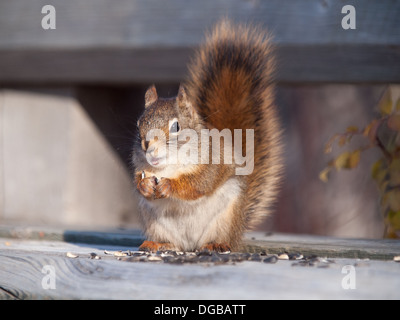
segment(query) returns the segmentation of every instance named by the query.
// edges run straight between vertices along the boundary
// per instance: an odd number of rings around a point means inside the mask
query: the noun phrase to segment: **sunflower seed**
[[[92,259],[100,260],[102,258],[96,254],[97,253],[92,252],[89,254],[89,258]]]
[[[261,254],[256,253],[252,254],[249,258],[250,261],[260,261],[262,260],[260,255]]]
[[[119,251],[115,251],[113,254],[114,256],[119,257],[127,256],[129,255],[125,252]]]
[[[299,253],[296,252],[296,253],[289,254],[288,257],[289,255],[289,260],[299,260],[303,259],[303,255]]]
[[[211,256],[212,254],[212,252],[210,250],[206,249],[203,250],[198,252],[196,252],[197,256]]]
[[[166,253],[162,252],[160,255],[162,258],[167,257],[173,257],[175,256],[171,253]]]
[[[196,256],[196,252],[178,252],[180,251],[176,252],[178,256],[179,255],[192,256]]]
[[[283,254],[279,254],[278,257],[279,260],[289,260],[289,257],[287,253],[281,253]]]
[[[66,255],[67,257],[72,258],[76,258],[79,256],[77,255],[76,255],[70,252],[67,252]]]
[[[278,261],[278,257],[276,255],[273,255],[269,256],[262,261],[265,263],[274,264]]]
[[[159,256],[155,255],[151,255],[146,259],[149,261],[160,261],[164,260]]]

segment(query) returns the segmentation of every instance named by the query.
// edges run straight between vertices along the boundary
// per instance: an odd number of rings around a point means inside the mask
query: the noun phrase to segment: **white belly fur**
[[[191,251],[204,245],[211,242],[222,242],[227,241],[226,237],[229,232],[231,219],[229,216],[232,212],[232,206],[239,197],[241,190],[241,183],[239,179],[235,178],[231,178],[224,183],[212,196],[205,196],[196,200],[187,201],[172,199],[161,199],[149,201],[142,197],[140,203],[143,220],[146,234],[150,240],[161,242],[169,242],[175,245],[178,249],[186,251]]]

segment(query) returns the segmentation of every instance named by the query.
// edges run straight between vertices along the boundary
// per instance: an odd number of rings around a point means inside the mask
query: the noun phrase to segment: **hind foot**
[[[226,243],[210,243],[205,245],[200,248],[200,251],[205,250],[220,252],[222,252],[231,251],[231,247]]]
[[[172,244],[170,243],[163,243],[151,241],[147,241],[147,240],[143,242],[139,248],[140,251],[144,251],[155,252],[160,251],[171,250],[174,248]]]

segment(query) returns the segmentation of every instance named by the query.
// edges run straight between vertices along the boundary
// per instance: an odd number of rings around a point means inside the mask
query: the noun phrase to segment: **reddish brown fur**
[[[163,243],[151,241],[144,241],[139,248],[139,250],[146,251],[155,252],[160,251],[171,250],[175,247],[172,244],[168,243]]]
[[[205,43],[200,49],[189,67],[190,77],[185,84],[186,92],[181,86],[177,99],[159,99],[153,86],[146,93],[146,111],[138,123],[142,140],[149,129],[156,127],[161,128],[168,135],[166,119],[172,118],[177,111],[185,125],[198,131],[203,128],[234,129],[255,129],[254,154],[254,172],[247,176],[235,176],[235,165],[198,164],[194,170],[177,174],[172,177],[161,177],[158,182],[152,175],[157,173],[157,169],[151,167],[139,157],[135,158],[137,188],[142,195],[150,200],[169,198],[190,201],[211,195],[229,179],[235,177],[241,184],[241,194],[227,207],[229,220],[224,222],[229,226],[224,234],[215,234],[215,239],[220,239],[201,246],[213,250],[234,249],[238,248],[243,232],[269,213],[276,198],[281,177],[282,166],[280,137],[281,130],[276,108],[274,104],[274,90],[270,80],[274,69],[274,63],[268,35],[262,29],[240,25],[236,26],[225,20],[218,24]],[[149,238],[161,242],[165,237],[150,231],[156,218],[142,214],[145,230]],[[164,245],[147,241],[140,247],[157,250]],[[243,143],[242,148],[244,154],[247,146]],[[142,178],[142,171],[146,171],[146,178]]]
[[[283,169],[281,156],[282,152],[281,135],[281,129],[277,111],[274,102],[274,88],[271,82],[274,69],[274,59],[269,36],[260,28],[242,25],[236,26],[225,20],[218,24],[199,51],[189,68],[191,77],[187,85],[190,96],[198,110],[209,123],[220,130],[225,128],[234,129],[255,129],[254,171],[251,175],[247,176],[246,201],[243,211],[239,216],[245,215],[245,228],[251,228],[270,212],[277,195]],[[207,66],[211,65],[216,70],[210,58],[225,60],[228,53],[234,55],[233,51],[237,50],[240,48],[240,59],[252,65],[253,69],[247,70],[245,62],[242,67],[236,60],[226,65],[218,74],[207,72]]]

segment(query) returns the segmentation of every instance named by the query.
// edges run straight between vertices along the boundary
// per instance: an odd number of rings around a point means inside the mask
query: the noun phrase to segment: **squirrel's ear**
[[[155,102],[158,98],[157,92],[154,84],[147,89],[147,90],[145,94],[145,108],[146,108]]]
[[[185,87],[181,84],[180,84],[178,92],[178,96],[177,97],[178,103],[182,105],[187,103],[187,95]]]
[[[192,104],[189,100],[185,87],[181,84],[178,91],[177,100],[178,105],[181,109],[189,112],[191,117],[195,117],[196,113],[196,112]]]

